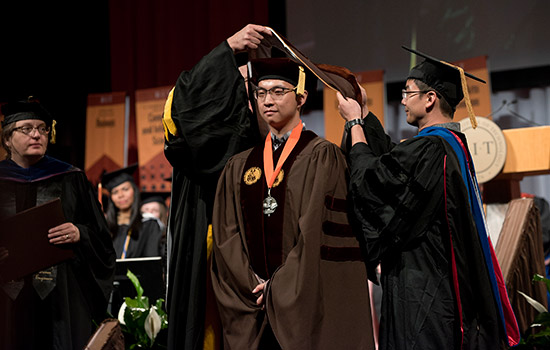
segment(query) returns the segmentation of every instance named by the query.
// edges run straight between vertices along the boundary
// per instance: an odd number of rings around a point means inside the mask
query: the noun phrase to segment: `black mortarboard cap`
[[[135,183],[133,175],[138,165],[137,163],[130,166],[123,168],[107,173],[103,174],[101,182],[103,187],[110,191],[117,186],[127,181],[131,181],[131,182]]]
[[[402,46],[402,48],[426,59],[414,67],[410,71],[407,79],[416,79],[422,81],[443,96],[454,110],[466,95],[465,101],[471,121],[473,116],[472,124],[476,124],[468,93],[465,77],[468,77],[486,84],[485,81],[471,74],[465,72],[462,68],[430,56],[418,51]]]
[[[306,73],[306,69],[290,58],[263,58],[251,60],[252,74],[252,80],[256,86],[263,80],[272,79],[277,79],[285,81],[297,87],[297,94],[301,94],[305,90],[313,88],[311,83],[316,81],[314,75]],[[306,82],[308,82],[308,87],[305,86]]]

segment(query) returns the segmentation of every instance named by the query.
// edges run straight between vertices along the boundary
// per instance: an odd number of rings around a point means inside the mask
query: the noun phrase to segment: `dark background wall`
[[[40,99],[58,121],[58,143],[50,147],[50,153],[64,160],[82,167],[83,163],[86,99],[88,93],[110,91],[110,67],[108,7],[107,1],[84,1],[78,11],[67,7],[60,2],[45,2],[8,4],[3,1],[0,10],[0,42],[2,46],[0,57],[0,102],[5,102],[11,99],[23,99],[30,95]]]
[[[181,71],[189,69],[203,56],[224,40],[249,23],[270,25],[283,33],[285,29],[284,1],[252,0],[231,1],[217,0],[185,1],[167,0],[90,0],[78,2],[47,2],[8,4],[4,1],[0,6],[0,103],[15,99],[23,99],[30,95],[39,99],[57,120],[58,140],[57,145],[50,145],[48,154],[81,167],[84,163],[86,101],[88,94],[118,91],[125,91],[133,99],[134,90],[173,85]],[[129,162],[138,160],[135,151],[130,154]]]
[[[513,0],[482,2],[471,0],[456,2],[452,0],[405,2],[303,0],[296,2],[280,0],[243,0],[239,1],[215,0],[88,0],[77,2],[0,3],[0,103],[34,94],[58,119],[58,144],[50,147],[49,154],[83,168],[84,161],[86,99],[88,94],[125,90],[132,99],[136,89],[173,85],[182,70],[189,69],[207,52],[248,23],[269,25],[292,41],[294,45],[316,62],[343,65],[355,71],[383,69],[386,75],[388,101],[398,103],[402,81],[410,65],[409,57],[399,46],[415,43],[420,50],[443,59],[455,60],[488,54],[493,92],[550,85],[550,32],[547,28],[550,2],[546,0],[520,2]],[[309,108],[322,108],[322,101],[312,100]],[[135,150],[130,155],[129,163],[137,159]]]

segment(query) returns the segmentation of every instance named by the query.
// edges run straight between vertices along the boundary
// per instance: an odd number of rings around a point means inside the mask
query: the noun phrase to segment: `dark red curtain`
[[[109,2],[109,10],[111,61],[111,91],[126,91],[131,99],[131,117],[129,163],[137,162],[137,158],[133,95],[136,89],[140,89],[173,85],[182,70],[188,70],[213,48],[249,23],[268,25],[268,0],[245,0],[235,1],[213,0],[178,1],[174,0],[114,0]]]

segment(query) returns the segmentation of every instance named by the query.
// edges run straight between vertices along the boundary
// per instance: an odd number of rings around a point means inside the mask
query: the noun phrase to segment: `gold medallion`
[[[273,184],[273,187],[275,187],[279,185],[282,181],[284,177],[284,171],[285,170],[281,169],[275,180]]]
[[[257,182],[261,177],[262,172],[260,168],[258,167],[252,167],[245,172],[243,179],[246,185],[251,185]]]

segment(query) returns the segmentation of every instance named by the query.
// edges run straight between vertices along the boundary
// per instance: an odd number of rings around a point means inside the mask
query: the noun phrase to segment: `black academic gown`
[[[162,230],[157,221],[153,219],[146,219],[142,221],[141,227],[138,232],[133,232],[130,234],[130,238],[125,256],[125,258],[134,258],[145,257],[164,256],[164,252],[163,235]],[[113,243],[116,253],[117,258],[122,258],[122,253],[123,253],[129,228],[129,225],[120,225],[117,234],[113,239]]]
[[[369,144],[359,143],[350,148],[349,156],[351,175],[350,190],[353,200],[357,231],[365,256],[370,278],[375,267],[381,263],[381,280],[383,292],[380,331],[380,349],[498,349],[504,337],[504,333],[492,294],[488,274],[456,154],[443,138],[435,136],[417,137],[395,145],[390,140],[374,115],[370,114],[365,118],[364,132]],[[464,135],[457,132],[462,141],[466,144]],[[457,278],[453,279],[454,267]],[[463,312],[457,311],[459,304]]]
[[[168,101],[171,105],[163,117],[167,138],[165,142],[165,155],[173,167],[172,196],[168,232],[171,243],[167,303],[169,320],[168,341],[169,349],[202,349],[206,308],[215,307],[215,301],[206,302],[211,287],[207,288],[207,247],[206,243],[208,227],[211,223],[213,203],[218,177],[227,161],[232,155],[249,148],[260,140],[257,122],[248,108],[248,100],[243,78],[238,70],[233,53],[227,42],[223,42],[200,61],[192,70],[182,72]]]
[[[70,245],[76,255],[71,259],[56,266],[57,272],[55,287],[42,301],[33,286],[33,276],[28,276],[23,279],[23,286],[14,301],[5,293],[6,283],[0,289],[0,349],[82,349],[96,328],[92,320],[98,324],[105,318],[108,299],[111,292],[115,265],[115,255],[107,225],[96,196],[84,173],[70,165],[47,156],[26,170],[10,160],[0,161],[0,219],[9,217],[19,212],[56,198],[61,198],[62,207],[66,220],[76,225],[80,232],[80,242]],[[24,236],[24,232],[12,232],[15,234]]]

